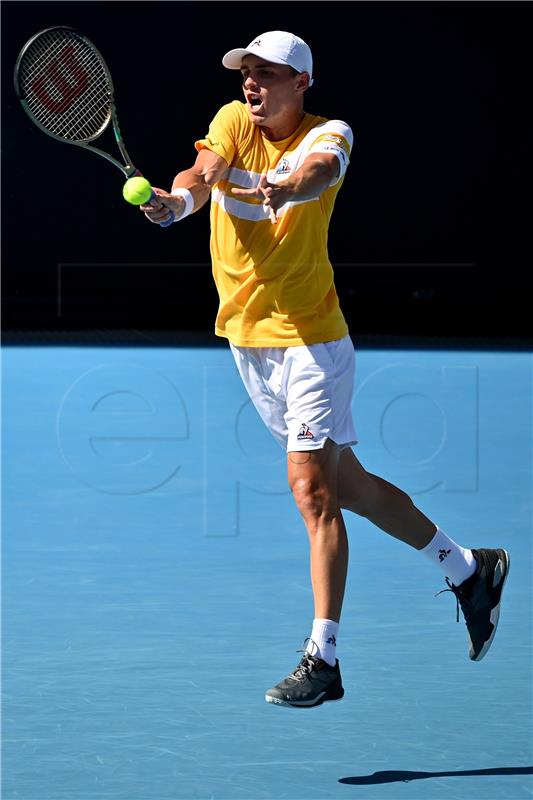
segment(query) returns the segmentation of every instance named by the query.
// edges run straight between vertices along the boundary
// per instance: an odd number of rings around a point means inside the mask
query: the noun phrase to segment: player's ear
[[[295,86],[297,92],[305,92],[309,88],[309,84],[310,80],[308,72],[299,73],[297,77],[298,79]]]

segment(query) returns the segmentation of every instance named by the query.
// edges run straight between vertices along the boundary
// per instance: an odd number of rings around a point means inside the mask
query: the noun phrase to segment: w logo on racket
[[[74,102],[88,87],[89,77],[75,57],[74,44],[67,44],[55,59],[49,63],[44,73],[35,78],[31,85],[31,88],[43,106],[50,112],[57,114],[62,114],[70,108]]]

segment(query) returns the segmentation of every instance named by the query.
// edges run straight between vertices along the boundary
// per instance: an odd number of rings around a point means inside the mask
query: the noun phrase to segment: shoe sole
[[[338,702],[342,700],[344,695],[344,690],[342,690],[341,696],[333,698],[321,697],[317,700],[308,702],[294,703],[274,697],[269,695],[265,695],[265,699],[267,703],[294,708],[315,708],[327,702]]]
[[[510,558],[507,551],[503,550],[505,558],[505,572],[502,578],[502,583],[499,602],[491,611],[490,620],[494,627],[493,628],[490,638],[486,641],[477,657],[470,659],[476,662],[481,661],[487,653],[491,645],[495,635],[499,621],[501,601],[502,601],[503,592],[510,568]]]

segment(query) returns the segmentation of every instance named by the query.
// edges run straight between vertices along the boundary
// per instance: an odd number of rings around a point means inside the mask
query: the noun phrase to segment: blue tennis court
[[[516,800],[533,796],[532,711],[532,358],[530,353],[438,350],[363,350],[358,352],[354,414],[360,441],[356,451],[364,466],[405,489],[426,514],[467,547],[507,547],[512,560],[497,637],[489,655],[480,664],[468,661],[465,625],[455,623],[455,597],[435,594],[445,587],[442,575],[414,551],[359,518],[345,514],[350,537],[350,569],[338,649],[346,695],[343,702],[308,710],[272,707],[264,702],[264,691],[296,665],[313,616],[306,531],[286,487],[285,455],[256,417],[226,347],[3,347],[3,800],[303,800],[308,797],[356,800]]]

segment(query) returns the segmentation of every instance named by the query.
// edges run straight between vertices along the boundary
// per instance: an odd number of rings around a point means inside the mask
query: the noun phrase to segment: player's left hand
[[[277,184],[269,182],[266,174],[261,174],[258,185],[254,188],[248,189],[236,188],[232,188],[232,193],[236,195],[243,196],[254,197],[263,201],[263,206],[270,212],[271,220],[276,221],[276,213],[279,209],[287,200],[286,193],[283,187]]]

